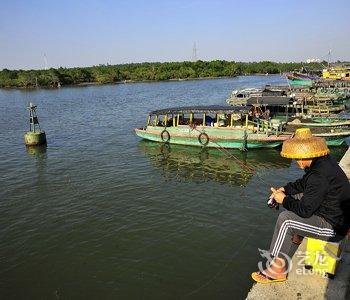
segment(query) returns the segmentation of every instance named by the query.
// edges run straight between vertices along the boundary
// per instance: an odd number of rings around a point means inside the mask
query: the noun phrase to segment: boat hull
[[[337,137],[328,137],[327,139],[326,137],[326,142],[328,146],[340,146],[344,144],[345,142],[345,138],[339,137],[341,138]]]
[[[166,129],[162,127],[150,126],[144,129],[143,128],[135,129],[135,133],[140,137],[147,140],[164,143],[166,142],[172,144],[184,145],[214,148],[222,147],[223,148],[240,149],[245,148],[249,149],[266,148],[274,148],[280,146],[284,140],[288,139],[291,135],[266,135],[265,133],[257,134],[252,132],[248,133],[244,129],[228,128],[198,127],[196,129],[192,129],[188,126],[182,126],[182,128],[174,127],[167,127],[166,130],[169,134],[169,139],[162,137],[162,132]],[[204,144],[200,142],[199,135],[204,132],[208,137],[208,143]]]
[[[312,80],[296,79],[288,79],[288,81],[289,85],[294,86],[312,86],[314,83],[314,81]]]
[[[149,126],[146,128],[136,128],[135,131],[136,135],[143,139],[156,142],[191,146],[215,148],[242,149],[275,148],[281,146],[284,140],[291,138],[293,132],[286,132],[277,136],[278,135],[267,135],[264,133],[247,133],[244,129],[223,128],[199,127],[201,128],[192,129],[187,126],[180,126],[183,128],[173,127],[166,127]],[[314,132],[314,135],[325,138],[326,142],[328,146],[340,146],[344,143],[346,138],[350,136],[350,131],[344,131],[346,132],[328,133],[318,133]],[[208,143],[204,144],[200,142],[199,135],[204,132],[208,137]],[[169,138],[162,137],[162,133],[165,129],[169,134]]]
[[[294,126],[290,128],[293,128],[293,132],[298,128],[306,128],[304,127],[310,128],[313,135],[324,138],[325,139],[328,146],[340,146],[344,144],[346,138],[350,137],[350,131],[348,130],[333,132],[330,131],[333,129],[329,129],[326,127],[315,127],[309,126],[305,125],[307,126]],[[327,130],[327,132],[323,131]]]

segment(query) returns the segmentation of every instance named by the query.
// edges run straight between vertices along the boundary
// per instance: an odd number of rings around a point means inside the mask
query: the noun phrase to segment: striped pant
[[[309,218],[303,218],[290,211],[284,211],[279,214],[278,219],[276,223],[274,232],[270,247],[271,256],[285,258],[283,254],[288,255],[291,259],[300,244],[293,242],[293,236],[297,235],[301,237],[311,237],[326,241],[327,241],[337,236],[331,225],[321,217],[314,215]]]

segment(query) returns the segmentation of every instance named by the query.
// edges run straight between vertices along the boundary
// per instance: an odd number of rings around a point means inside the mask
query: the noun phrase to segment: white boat
[[[246,88],[244,89],[240,89],[234,90],[232,91],[230,97],[225,101],[230,105],[237,106],[245,106],[246,104],[247,99],[249,99],[251,97],[261,96],[262,94],[263,89],[259,88]]]

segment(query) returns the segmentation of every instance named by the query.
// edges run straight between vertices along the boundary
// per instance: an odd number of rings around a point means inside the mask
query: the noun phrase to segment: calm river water
[[[2,299],[243,299],[252,285],[250,273],[256,270],[259,259],[258,248],[268,248],[277,213],[266,206],[270,186],[280,186],[302,174],[290,161],[280,158],[278,150],[251,151],[244,153],[233,151],[242,161],[257,170],[257,174],[249,174],[236,162],[214,149],[203,151],[199,148],[173,146],[169,147],[139,140],[133,133],[133,128],[144,126],[147,112],[154,109],[180,105],[223,104],[233,88],[248,86],[260,86],[267,83],[284,83],[279,76],[255,76],[215,80],[125,84],[28,91],[0,90],[0,135],[1,139],[0,150],[0,291]],[[41,125],[47,132],[48,149],[28,150],[23,143],[23,133],[28,127],[26,105],[30,100],[38,105],[38,114]],[[339,158],[346,149],[342,148],[334,152]]]

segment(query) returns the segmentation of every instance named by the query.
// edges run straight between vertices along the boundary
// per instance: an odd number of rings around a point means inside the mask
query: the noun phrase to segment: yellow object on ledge
[[[311,238],[307,238],[307,243],[305,261],[305,268],[310,269],[312,268],[315,273],[319,273],[328,276],[329,278],[333,278],[335,274],[337,265],[340,259],[341,247],[342,242],[337,243],[333,242],[328,242],[317,239]]]

